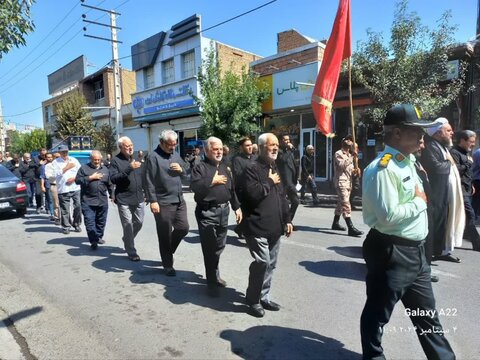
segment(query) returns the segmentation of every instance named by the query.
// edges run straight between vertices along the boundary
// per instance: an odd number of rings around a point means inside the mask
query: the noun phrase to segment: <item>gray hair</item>
[[[131,142],[131,139],[130,138],[126,136],[123,136],[119,138],[117,142],[118,147],[120,148],[125,141],[130,140]]]
[[[178,139],[178,135],[177,134],[174,130],[168,129],[164,130],[159,134],[159,141],[165,142],[169,140],[170,139],[172,139],[176,141]]]
[[[211,149],[211,145],[214,144],[218,143],[223,145],[223,144],[222,140],[216,137],[212,136],[206,140],[205,148],[206,150],[210,150]]]
[[[258,146],[264,146],[267,142],[268,138],[273,137],[277,138],[276,137],[276,135],[272,133],[262,133],[258,138]]]
[[[100,151],[96,150],[92,150],[90,156],[91,160],[92,159],[94,155],[100,155],[101,158],[103,158],[102,153]]]
[[[313,145],[307,145],[306,148],[306,150],[314,149]]]
[[[461,140],[467,140],[472,137],[476,137],[476,133],[474,131],[468,130],[463,130],[456,133],[456,138],[458,142]]]

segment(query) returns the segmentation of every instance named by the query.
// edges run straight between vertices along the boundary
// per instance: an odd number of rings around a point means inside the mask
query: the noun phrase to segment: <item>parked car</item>
[[[21,216],[25,215],[27,211],[28,201],[27,187],[23,181],[22,181],[3,165],[0,165],[0,212],[5,212],[15,210],[18,215]]]

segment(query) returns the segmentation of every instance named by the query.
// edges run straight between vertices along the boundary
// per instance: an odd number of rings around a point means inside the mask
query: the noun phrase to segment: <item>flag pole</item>
[[[348,72],[349,92],[350,114],[351,125],[352,129],[353,145],[355,151],[356,138],[355,125],[353,107],[352,85],[352,70],[351,61],[351,57],[352,56],[348,57]],[[358,170],[358,157],[354,157],[354,168]]]

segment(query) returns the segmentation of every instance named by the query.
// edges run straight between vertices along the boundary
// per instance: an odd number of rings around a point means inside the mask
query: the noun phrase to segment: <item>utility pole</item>
[[[81,6],[96,10],[105,12],[110,15],[110,25],[87,20],[85,14],[82,15],[84,22],[101,26],[108,27],[111,29],[111,39],[84,34],[84,36],[97,39],[111,42],[112,46],[112,60],[114,79],[114,99],[115,119],[116,139],[118,140],[123,130],[123,124],[121,110],[122,89],[121,88],[120,69],[118,57],[118,43],[123,43],[117,39],[117,30],[121,30],[121,28],[116,26],[116,17],[121,14],[114,11],[83,4],[85,0],[81,0]],[[86,26],[82,30],[87,31]]]

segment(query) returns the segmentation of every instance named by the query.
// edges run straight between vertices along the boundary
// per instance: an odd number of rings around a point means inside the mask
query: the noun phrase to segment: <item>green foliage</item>
[[[97,128],[93,136],[93,138],[95,149],[99,150],[108,154],[109,153],[111,154],[115,152],[117,148],[115,135],[116,135],[115,129],[109,124],[104,124]]]
[[[10,141],[10,153],[17,153],[21,155],[26,152],[37,151],[42,148],[47,148],[49,138],[47,135],[45,130],[41,129],[36,129],[28,133],[21,133],[17,131],[9,131],[8,134]]]
[[[64,139],[70,136],[76,135],[87,136],[94,136],[95,132],[91,116],[87,109],[83,108],[88,105],[85,97],[75,92],[64,99],[57,105],[56,110],[57,117],[56,122],[58,137]]]
[[[12,47],[19,47],[26,44],[25,36],[34,29],[34,25],[30,18],[30,9],[35,0],[0,0],[0,60],[2,56],[10,51]]]
[[[383,120],[386,110],[396,103],[411,103],[420,107],[424,117],[436,117],[444,107],[449,105],[458,98],[464,88],[466,67],[463,63],[459,70],[459,78],[449,81],[445,81],[448,65],[448,54],[456,27],[449,24],[451,16],[449,11],[445,12],[439,20],[437,29],[430,29],[426,26],[422,25],[420,17],[415,13],[407,13],[407,0],[397,2],[389,43],[385,44],[382,34],[367,30],[367,40],[358,44],[357,52],[353,56],[353,75],[355,80],[369,90],[377,106],[370,114],[374,121],[379,122]]]
[[[210,136],[215,136],[219,138],[227,145],[237,141],[243,136],[249,136],[261,130],[255,118],[262,114],[261,104],[268,98],[270,91],[258,84],[258,78],[244,69],[240,75],[229,70],[221,74],[219,61],[212,46],[198,71],[198,80],[202,97],[191,94],[195,102],[200,108],[200,115],[202,119],[202,125],[199,132],[200,137],[204,139]]]

